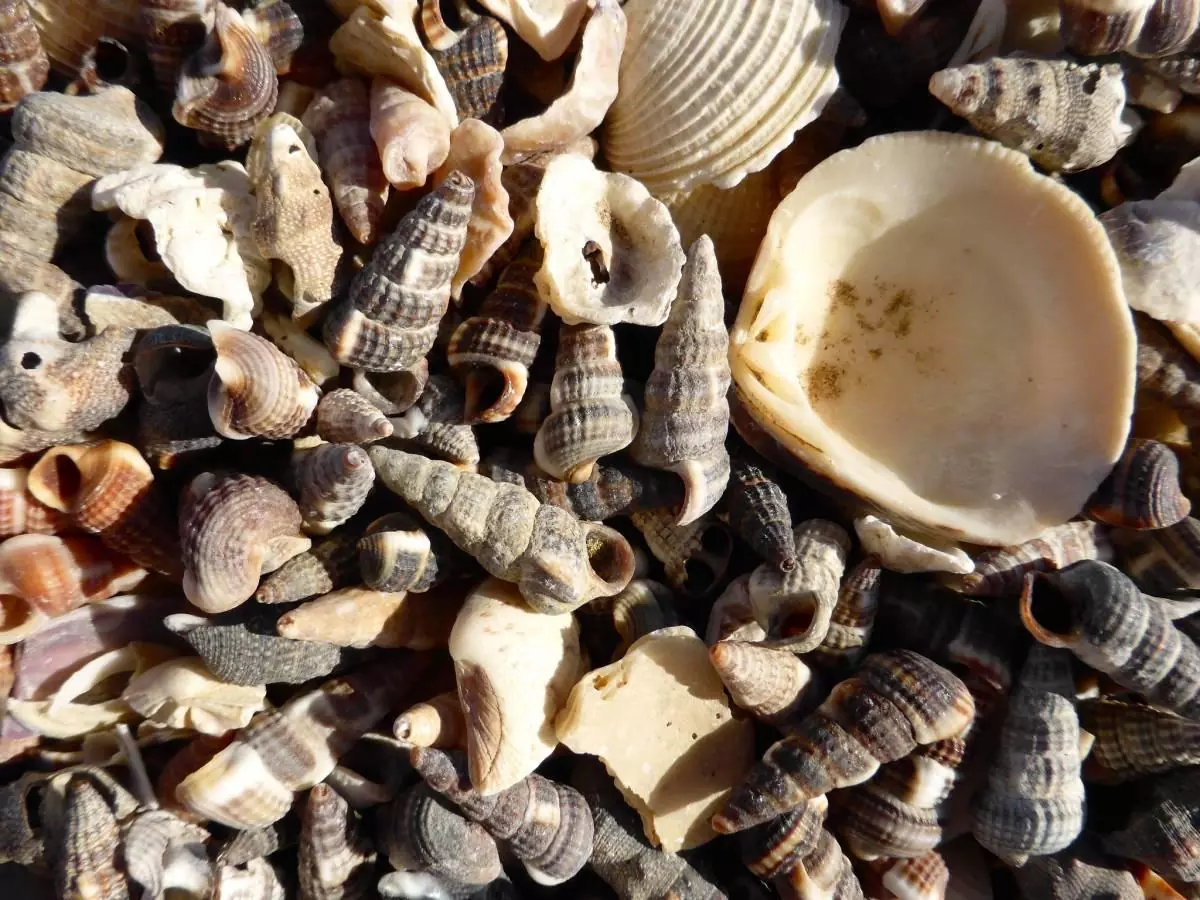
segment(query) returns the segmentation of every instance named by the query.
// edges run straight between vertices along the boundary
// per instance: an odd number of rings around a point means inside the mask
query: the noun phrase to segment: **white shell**
[[[134,677],[125,688],[122,698],[136,713],[160,725],[175,728],[188,728],[208,735],[219,735],[248,724],[255,713],[265,708],[266,685],[252,686],[226,684],[212,675],[198,658],[188,657],[169,660]]]
[[[877,137],[832,157],[808,173],[774,213],[731,335],[731,368],[739,398],[760,427],[810,470],[884,511],[897,526],[949,539],[991,545],[1015,545],[1073,517],[1121,455],[1133,402],[1135,340],[1116,259],[1102,228],[1084,202],[1065,186],[1035,172],[1025,156],[981,139],[933,132],[912,132]]]
[[[686,190],[705,183],[730,188],[748,174],[762,169],[791,142],[796,131],[815,118],[838,85],[834,55],[846,14],[842,5],[831,0],[695,0],[690,3],[631,0],[623,6],[630,27],[620,73],[621,89],[606,121],[603,144],[612,169],[638,177],[654,194]]]
[[[915,539],[899,532],[888,523],[871,514],[854,520],[854,528],[865,553],[878,555],[882,567],[898,573],[948,572],[959,574],[968,574],[974,571],[974,563],[970,556],[957,546],[930,542]]]
[[[481,5],[494,15],[511,25],[519,38],[530,46],[545,60],[554,60],[563,55],[580,28],[582,21],[590,6],[596,4],[594,0],[509,0],[481,0]]]

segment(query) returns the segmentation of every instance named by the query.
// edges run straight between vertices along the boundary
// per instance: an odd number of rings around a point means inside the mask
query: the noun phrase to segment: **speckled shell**
[[[1088,518],[1118,527],[1139,530],[1150,530],[1171,526],[1187,516],[1192,506],[1180,489],[1180,471],[1178,459],[1167,445],[1151,440],[1133,439],[1110,474],[1090,498],[1085,511]]]
[[[375,876],[375,849],[358,816],[332,788],[325,784],[313,785],[304,806],[299,851],[300,900],[365,900],[373,896]]]
[[[69,529],[71,517],[65,513],[41,503],[27,488],[29,470],[18,468],[0,468],[0,538],[27,533],[38,534],[53,534]]]
[[[328,642],[340,646],[398,648],[425,650],[446,646],[465,591],[432,591],[425,593],[386,592],[351,586],[308,601],[280,617],[277,624],[279,635],[293,639]]]
[[[731,455],[729,484],[726,493],[726,508],[730,526],[736,534],[749,544],[761,558],[783,571],[791,570],[797,563],[792,521],[785,494],[773,477],[775,472],[744,449]]]
[[[914,652],[902,650],[869,656],[857,675],[837,686],[822,706],[791,729],[791,735],[773,745],[713,819],[713,828],[722,833],[736,832],[768,820],[836,788],[861,783],[875,774],[881,764],[898,760],[920,745],[959,735],[974,721],[974,701],[964,684],[947,670]]]
[[[0,8],[0,112],[8,112],[26,95],[41,89],[49,73],[49,61],[36,28],[24,0],[7,0]]]
[[[1176,628],[1161,600],[1144,596],[1130,580],[1114,568],[1101,562],[1083,561],[1059,572],[1027,576],[1021,599],[1021,617],[1028,631],[1042,644],[1070,649],[1082,661],[1163,707],[1190,718],[1200,718],[1200,650],[1192,640]]]
[[[1144,590],[1154,594],[1164,595],[1182,589],[1200,588],[1200,520],[1187,517],[1166,528],[1142,532],[1118,532],[1113,536],[1119,543],[1117,553],[1122,569]]]
[[[832,613],[828,630],[820,645],[814,650],[815,658],[820,663],[837,667],[846,667],[856,664],[866,653],[866,648],[871,638],[882,592],[883,570],[877,558],[867,557],[856,565],[844,578]]]
[[[316,410],[316,427],[318,436],[327,441],[338,442],[367,443],[389,437],[393,431],[393,427],[384,414],[367,399],[355,391],[347,388],[340,388],[323,395],[319,401]]]
[[[1080,726],[1095,738],[1084,766],[1086,780],[1108,783],[1121,782],[1200,763],[1200,722],[1188,720],[1143,704],[1123,702],[1108,698],[1093,698],[1082,702],[1079,707]]]
[[[599,458],[629,446],[637,430],[637,411],[631,399],[624,395],[624,378],[617,358],[615,336],[609,326],[602,325],[565,326],[561,329],[550,398],[552,412],[539,429],[534,442],[534,456],[539,467],[554,477],[574,483],[587,480]]]
[[[126,900],[130,896],[128,883],[118,864],[120,833],[116,817],[103,796],[88,779],[70,777],[65,787],[65,804],[60,842],[51,852],[55,862],[55,885],[58,896],[66,898],[94,898],[98,900]]]
[[[773,649],[746,642],[722,640],[710,647],[710,657],[733,702],[762,721],[775,726],[795,718],[813,677],[812,670],[794,654],[788,651]]]
[[[453,173],[437,190],[423,198],[376,250],[367,266],[354,278],[348,295],[326,320],[324,337],[333,355],[340,363],[374,371],[393,372],[411,367],[427,354],[435,342],[439,323],[449,304],[451,280],[465,239],[474,187],[469,177]]]
[[[425,783],[417,783],[382,811],[379,828],[381,848],[392,865],[403,870],[419,870],[464,884],[483,885],[501,876],[502,869],[495,840],[479,825],[456,813],[449,803]]]
[[[368,450],[380,480],[472,556],[492,575],[517,583],[525,600],[537,611],[564,613],[595,597],[614,595],[627,585],[633,573],[633,552],[623,537],[605,526],[581,523],[557,507],[541,505],[532,494],[517,485],[499,484],[484,476],[463,472],[450,464],[376,446]]]
[[[208,763],[182,781],[176,790],[177,799],[194,813],[235,828],[263,827],[280,819],[292,806],[294,792],[311,787],[330,773],[343,753],[399,702],[411,679],[420,676],[428,660],[416,655],[398,659],[393,655],[385,665],[377,664],[323,684],[319,689],[298,695],[277,710],[263,712]]]
[[[449,32],[449,40],[440,40],[434,45],[428,25],[425,32],[431,43],[431,54],[445,81],[460,120],[475,118],[495,125],[503,114],[503,106],[500,97],[508,55],[508,42],[504,28],[497,20],[489,16],[479,16],[459,33]]]
[[[445,535],[438,530],[421,527],[417,519],[408,513],[399,512],[387,515],[372,522],[357,543],[359,570],[366,585],[377,590],[423,592],[439,582],[460,573],[465,562]]]
[[[455,803],[469,818],[480,823],[491,835],[502,841],[525,866],[535,881],[544,884],[558,884],[574,876],[591,857],[594,830],[590,809],[581,794],[573,788],[534,774],[512,786],[493,794],[484,795],[471,788],[465,753],[418,747],[410,751],[410,761],[426,783]]]
[[[402,191],[423,186],[431,173],[442,165],[450,151],[451,126],[437,109],[417,94],[385,78],[377,77],[371,83],[369,129],[377,149],[383,175],[388,183]]]
[[[262,581],[254,596],[260,604],[282,604],[307,599],[354,583],[358,576],[357,534],[344,530],[314,544],[311,549],[290,559]]]
[[[394,736],[412,747],[464,748],[466,743],[466,728],[465,715],[456,690],[450,690],[434,696],[411,707],[396,718],[393,728]]]
[[[139,0],[141,30],[144,35],[146,48],[154,78],[160,90],[169,95],[174,93],[180,70],[186,57],[199,48],[204,42],[205,35],[212,27],[215,20],[216,0]]]
[[[1082,560],[1111,561],[1113,552],[1106,528],[1089,522],[1070,522],[1047,530],[1035,538],[1017,546],[987,550],[975,557],[975,571],[965,575],[943,575],[941,581],[959,592],[972,596],[1013,596],[1019,593],[1026,573],[1055,571]]]
[[[217,0],[214,15],[214,25],[203,47],[185,62],[180,73],[172,113],[178,123],[208,135],[229,150],[248,141],[257,123],[271,112],[278,96],[278,82],[271,56],[240,15]]]
[[[1093,56],[1101,56],[1123,50],[1135,56],[1152,58],[1169,56],[1187,49],[1197,30],[1198,8],[1192,0],[1173,2],[1169,0],[1131,0],[1125,3],[1108,5],[1091,0],[1060,0],[1059,7],[1061,14],[1060,33],[1068,48],[1077,53]]]
[[[374,484],[374,471],[364,449],[356,444],[322,443],[314,447],[297,447],[293,452],[290,468],[290,475],[296,485],[303,529],[309,534],[325,535],[345,522],[361,508]]]
[[[697,598],[714,594],[723,583],[733,552],[733,539],[727,527],[713,516],[704,516],[686,526],[676,526],[674,511],[667,509],[653,509],[633,513],[630,518],[645,539],[647,547],[656,559],[663,563],[668,582],[689,597]]]
[[[310,548],[310,540],[300,534],[301,516],[297,505],[285,492],[268,480],[253,476],[203,473],[193,480],[186,491],[180,512],[179,529],[184,569],[183,589],[190,601],[207,612],[221,612],[239,605],[252,596],[263,573],[272,571],[294,556]]]
[[[416,403],[401,416],[391,419],[396,439],[407,441],[405,445],[437,459],[443,459],[467,471],[475,471],[480,460],[480,450],[472,427],[464,423],[464,394],[461,386],[453,377],[445,375],[430,376]]]
[[[541,327],[548,308],[536,289],[533,279],[541,264],[541,250],[538,242],[528,242],[516,258],[505,267],[496,286],[483,301],[476,315],[466,319],[454,330],[447,352],[447,361],[456,372],[465,373],[466,399],[465,416],[468,423],[504,421],[511,415],[524,396],[529,377],[529,367],[533,364],[541,339]]]
[[[1200,855],[1197,851],[1197,803],[1200,786],[1195,768],[1158,777],[1136,794],[1125,827],[1103,837],[1103,845],[1108,852],[1145,863],[1162,876],[1193,882],[1200,878]]]

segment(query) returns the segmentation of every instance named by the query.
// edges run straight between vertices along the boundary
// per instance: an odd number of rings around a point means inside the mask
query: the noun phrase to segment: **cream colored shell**
[[[739,396],[759,425],[805,466],[883,511],[894,525],[952,539],[999,545],[1018,543],[1073,517],[1121,454],[1133,399],[1135,339],[1115,257],[1102,228],[1083,201],[1064,186],[1034,171],[1025,156],[979,139],[929,131],[877,137],[828,159],[808,174],[776,210],[752,272],[731,338],[731,368]]]

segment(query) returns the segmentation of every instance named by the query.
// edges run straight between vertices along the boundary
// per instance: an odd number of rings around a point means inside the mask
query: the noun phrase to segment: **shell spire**
[[[1132,439],[1113,470],[1088,501],[1085,513],[1091,519],[1118,527],[1139,530],[1157,529],[1171,526],[1188,516],[1192,502],[1181,492],[1179,463],[1175,454],[1167,445],[1152,440]]]
[[[357,900],[371,896],[375,874],[376,852],[356,812],[329,785],[321,783],[313,786],[304,805],[299,846],[299,864],[300,900]]]
[[[713,645],[710,650],[711,661],[734,703],[768,724],[779,726],[795,717],[813,677],[812,670],[793,653],[759,646],[746,642],[723,640]]]
[[[790,571],[796,564],[796,549],[793,534],[793,526],[785,493],[766,464],[753,459],[748,450],[731,454],[729,487],[725,497],[731,528],[751,546],[760,557],[784,571]]]
[[[364,449],[356,444],[348,443],[338,444],[323,443],[309,448],[297,447],[293,452],[290,472],[298,490],[299,505],[304,529],[308,534],[321,535],[329,533],[352,517],[364,504],[374,484],[374,470]]]

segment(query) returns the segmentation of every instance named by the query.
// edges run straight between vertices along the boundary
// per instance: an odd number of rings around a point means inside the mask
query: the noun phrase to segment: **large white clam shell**
[[[981,139],[929,132],[880,136],[824,161],[804,177],[776,210],[757,259],[731,337],[731,368],[740,401],[765,434],[823,480],[858,495],[897,526],[954,540],[1003,545],[1019,543],[1075,516],[1119,456],[1126,439],[1133,399],[1135,339],[1115,257],[1102,228],[1085,203],[1066,187],[1034,171],[1025,156]]]
[[[612,169],[633,175],[657,195],[710,183],[730,188],[749,173],[761,170],[792,141],[795,132],[816,117],[838,85],[834,56],[846,13],[836,0],[695,0],[688,2],[630,0],[624,7],[629,29],[620,71],[620,89],[605,124],[604,145]]]

